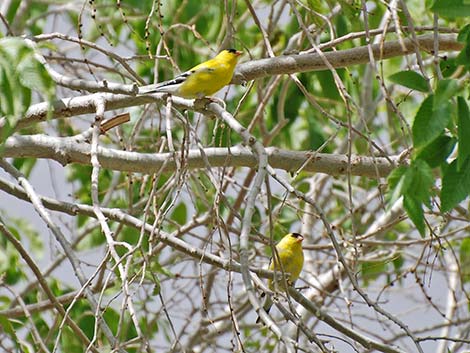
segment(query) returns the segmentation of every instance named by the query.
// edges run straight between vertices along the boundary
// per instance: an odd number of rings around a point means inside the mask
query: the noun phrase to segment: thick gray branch
[[[24,157],[53,159],[64,165],[70,163],[77,163],[91,165],[90,158],[90,145],[83,142],[78,142],[73,138],[63,138],[44,135],[33,135],[29,136],[13,136],[7,139],[2,153],[2,157]],[[295,173],[303,165],[303,171],[324,173],[331,175],[342,175],[348,172],[348,155],[338,155],[319,153],[312,151],[290,151],[268,146],[266,150],[270,165],[275,168]],[[148,174],[158,172],[163,166],[163,171],[176,170],[178,155],[171,153],[138,153],[98,147],[99,161],[103,168],[129,172],[136,172]],[[230,148],[204,148],[204,156],[199,149],[190,150],[184,160],[188,168],[192,169],[205,168],[204,157],[208,160],[211,166],[216,167],[231,166],[256,168],[257,160],[251,149],[238,145]],[[380,177],[385,177],[398,166],[398,157],[376,157],[352,156],[350,171],[352,175],[375,178]]]
[[[355,48],[343,50],[324,52],[320,56],[318,53],[314,53],[295,55],[289,55],[250,61],[239,65],[232,80],[232,84],[240,84],[244,82],[268,76],[301,72],[328,70],[325,60],[334,68],[343,68],[353,65],[369,63],[370,61],[368,46],[361,46]],[[406,50],[402,49],[402,44],[398,41],[391,41],[383,43],[370,45],[375,59],[380,60],[414,53],[417,46],[421,51],[433,52],[435,37],[431,34],[416,36],[416,44],[410,38],[403,40]],[[457,51],[463,48],[462,43],[457,42],[455,34],[442,34],[438,36],[439,48],[442,51]]]

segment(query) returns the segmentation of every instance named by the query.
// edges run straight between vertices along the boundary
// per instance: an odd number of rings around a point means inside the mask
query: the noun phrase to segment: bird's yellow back
[[[229,84],[232,79],[233,73],[239,57],[240,53],[232,49],[224,50],[215,57],[188,70],[195,73],[189,76],[180,89],[179,95],[188,98],[196,97],[200,98],[212,95],[225,86]]]

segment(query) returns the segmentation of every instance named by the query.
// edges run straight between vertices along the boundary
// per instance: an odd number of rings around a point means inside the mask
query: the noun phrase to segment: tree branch
[[[55,160],[63,165],[70,163],[76,163],[90,165],[90,144],[83,142],[78,142],[74,137],[55,137],[44,135],[31,135],[29,136],[12,136],[7,139],[2,153],[3,157],[45,158]],[[304,172],[317,172],[332,175],[345,175],[348,171],[347,167],[348,159],[347,155],[319,153],[312,151],[293,151],[285,150],[274,147],[265,148],[268,157],[270,166],[290,172],[297,172],[301,167]],[[98,152],[100,163],[104,168],[122,171],[149,174],[161,171],[167,172],[176,170],[178,156],[172,153],[142,153],[123,151],[98,146]],[[227,148],[204,148],[203,153],[198,149],[191,149],[185,157],[185,167],[192,169],[205,168],[205,157],[212,167],[223,167],[228,165],[236,167],[246,167],[253,168],[257,166],[257,158],[251,150],[241,145]],[[399,156],[383,157],[351,156],[352,163],[350,171],[351,175],[370,177],[370,178],[385,177],[399,165]]]
[[[318,53],[280,56],[273,58],[268,58],[250,61],[239,65],[232,80],[232,84],[240,84],[244,82],[268,76],[313,71],[320,71],[328,69],[324,59],[334,68],[343,68],[353,65],[369,63],[369,48],[367,45],[350,49]],[[434,35],[430,34],[416,36],[416,43],[411,39],[404,39],[405,51],[402,47],[402,44],[398,41],[391,41],[370,46],[376,60],[382,60],[390,58],[414,53],[417,47],[422,50],[432,53],[434,49]],[[463,44],[456,41],[456,34],[442,34],[438,36],[439,49],[443,51],[458,51],[463,48]]]

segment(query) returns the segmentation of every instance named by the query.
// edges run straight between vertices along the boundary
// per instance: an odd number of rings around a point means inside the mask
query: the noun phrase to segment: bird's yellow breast
[[[297,242],[292,242],[286,243],[281,241],[276,247],[277,252],[279,260],[273,253],[273,259],[269,267],[270,270],[283,271],[290,275],[287,277],[289,284],[293,284],[298,278],[302,269],[304,260],[301,244]],[[281,278],[277,278],[277,287],[283,290],[285,289],[284,280]],[[274,290],[274,284],[272,280],[268,280],[269,289]]]

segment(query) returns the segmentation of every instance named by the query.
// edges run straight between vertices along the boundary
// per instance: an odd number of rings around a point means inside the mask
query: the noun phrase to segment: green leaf
[[[28,177],[30,176],[38,160],[34,158],[15,158],[13,161],[13,165],[24,174]]]
[[[405,261],[402,255],[398,255],[398,256],[394,258],[392,263],[396,273],[400,273],[402,268],[405,263]]]
[[[401,166],[391,172],[388,178],[388,181],[391,192],[392,190],[389,200],[390,205],[392,205],[402,196],[404,192],[409,186],[404,183],[406,182],[405,175],[408,169],[406,166]]]
[[[441,207],[443,212],[446,212],[450,210],[467,197],[470,190],[470,159],[467,158],[459,172],[458,167],[458,161],[454,160],[450,165],[443,169],[443,173],[441,195]]]
[[[456,95],[460,88],[456,80],[452,79],[445,79],[438,82],[436,90],[434,96],[434,102],[433,100],[435,110],[443,104],[447,103],[450,99]]]
[[[454,74],[459,66],[457,62],[456,58],[445,58],[445,59],[439,61],[439,66],[442,72],[444,78],[448,78]]]
[[[119,327],[120,319],[122,319],[115,309],[109,307],[103,312],[103,317],[108,324],[113,334],[117,334]],[[133,325],[128,326],[130,330],[135,336],[135,330]],[[126,339],[130,339],[128,336]],[[131,332],[126,332],[128,334]]]
[[[315,73],[318,79],[318,83],[319,83],[322,89],[321,91],[324,96],[330,99],[339,101],[341,98],[337,87],[334,80],[333,75],[329,70],[325,70],[323,71],[319,71]]]
[[[31,51],[19,64],[17,68],[19,75],[21,83],[26,87],[32,90],[34,90],[46,95],[49,99],[54,93],[55,86],[53,81],[46,70],[44,66],[36,60],[34,56],[34,52]]]
[[[70,353],[81,352],[83,351],[82,343],[79,339],[77,335],[67,326],[65,326],[60,337],[61,345],[62,349],[60,350],[65,350]]]
[[[49,102],[54,95],[55,85],[44,66],[35,58],[35,52],[33,48],[29,47],[23,39],[15,37],[9,37],[0,39],[0,116],[4,116],[9,128],[5,130],[2,129],[2,142],[6,139],[13,130],[18,120],[22,118],[31,103],[32,89],[46,95]]]
[[[3,152],[4,143],[5,143],[7,138],[14,133],[15,130],[13,126],[11,126],[9,119],[5,119],[3,125],[0,130],[0,154],[4,153]],[[0,101],[1,99],[1,94],[0,96]],[[0,89],[1,91],[1,86]],[[1,112],[1,107],[0,110]]]
[[[342,14],[338,14],[340,15],[336,16],[336,24],[335,22],[336,29],[336,33],[338,36],[339,37],[348,34],[350,31],[348,27],[348,21],[347,16],[346,16]],[[344,11],[342,7],[342,11],[344,14]]]
[[[431,120],[433,112],[433,95],[429,95],[422,103],[415,117],[412,128],[413,139],[415,148],[422,146],[429,142],[430,137],[429,137],[428,129],[429,121]]]
[[[387,263],[382,261],[379,261],[375,262],[366,262],[362,263],[361,267],[362,277],[366,285],[367,285],[370,280],[374,280],[376,279],[383,274],[387,272]]]
[[[389,76],[389,80],[395,83],[406,87],[415,90],[422,92],[429,92],[429,87],[428,83],[424,77],[418,73],[414,71],[401,71]]]
[[[152,295],[154,296],[158,296],[161,292],[161,285],[159,281],[157,280],[158,281],[154,282],[154,286],[152,291]]]
[[[457,37],[457,41],[458,41],[462,43],[467,43],[470,35],[470,24],[467,24],[460,30]]]
[[[455,59],[455,64],[459,64],[464,66],[468,69],[470,66],[470,24],[466,24],[460,31],[457,38],[458,41],[464,44],[464,48],[463,48]]]
[[[470,154],[470,114],[468,106],[466,102],[460,95],[457,99],[458,107],[458,138],[459,142],[458,157],[458,170],[461,170],[463,164],[467,158]]]
[[[470,282],[470,238],[464,238],[460,246],[459,256],[460,260],[460,268],[461,272],[462,282],[466,283]]]
[[[154,259],[151,264],[151,268],[150,269],[153,273],[157,273],[162,274],[168,277],[173,278],[176,276],[170,271],[166,268],[161,265],[156,259]]]
[[[447,158],[453,150],[457,141],[458,140],[454,138],[446,135],[441,135],[429,144],[423,148],[419,150],[416,156],[416,159],[420,159],[426,162],[431,168],[435,168],[441,165]]]
[[[90,312],[85,312],[80,318],[78,322],[78,325],[89,339],[91,340],[93,338],[95,322],[95,316]]]
[[[425,229],[424,214],[421,202],[420,202],[411,196],[405,194],[403,201],[404,208],[412,222],[414,223],[418,230],[421,236],[424,237],[425,233]]]
[[[433,109],[433,95],[429,95],[422,103],[415,117],[412,128],[414,147],[417,148],[423,147],[431,142],[436,138],[443,133],[444,129],[449,123],[451,116],[451,108],[450,103],[447,102]]]
[[[470,16],[470,3],[466,0],[435,0],[434,4],[431,6],[431,10],[437,13],[441,16],[448,17],[465,17]]]
[[[318,119],[310,118],[312,119],[308,119],[308,130],[309,136],[306,142],[310,143],[307,147],[307,148],[312,150],[316,150],[321,146],[324,144],[325,140],[326,140],[324,135],[323,134],[323,126],[319,123]],[[328,145],[323,151],[326,152],[324,153],[329,152]]]
[[[395,169],[389,174],[388,179],[389,186],[393,189],[397,187],[399,182],[402,178],[403,176],[406,172],[408,168],[404,166],[401,166]]]
[[[424,161],[420,159],[412,160],[410,167],[401,167],[392,172],[388,180],[393,191],[392,198],[393,201],[403,195],[403,203],[409,217],[413,222],[423,237],[425,232],[423,205],[424,204],[429,206],[429,202],[434,179],[430,166]]]
[[[423,203],[427,204],[429,203],[430,193],[432,187],[434,183],[434,178],[432,172],[432,170],[426,162],[418,159],[418,160],[413,160],[404,178],[409,179],[409,186],[404,192],[405,195],[411,196],[416,200]]]
[[[457,64],[465,66],[467,69],[470,65],[470,45],[468,44],[466,44],[459,54],[458,54],[456,58],[456,62]]]
[[[15,96],[14,92],[15,82],[15,78],[12,74],[10,68],[1,67],[1,59],[0,62],[0,114],[5,115],[15,118]],[[17,121],[10,118],[6,120],[13,126]]]
[[[12,340],[16,345],[19,341],[16,332],[11,323],[9,319],[5,316],[0,314],[0,325],[2,328],[2,330],[10,336]]]

